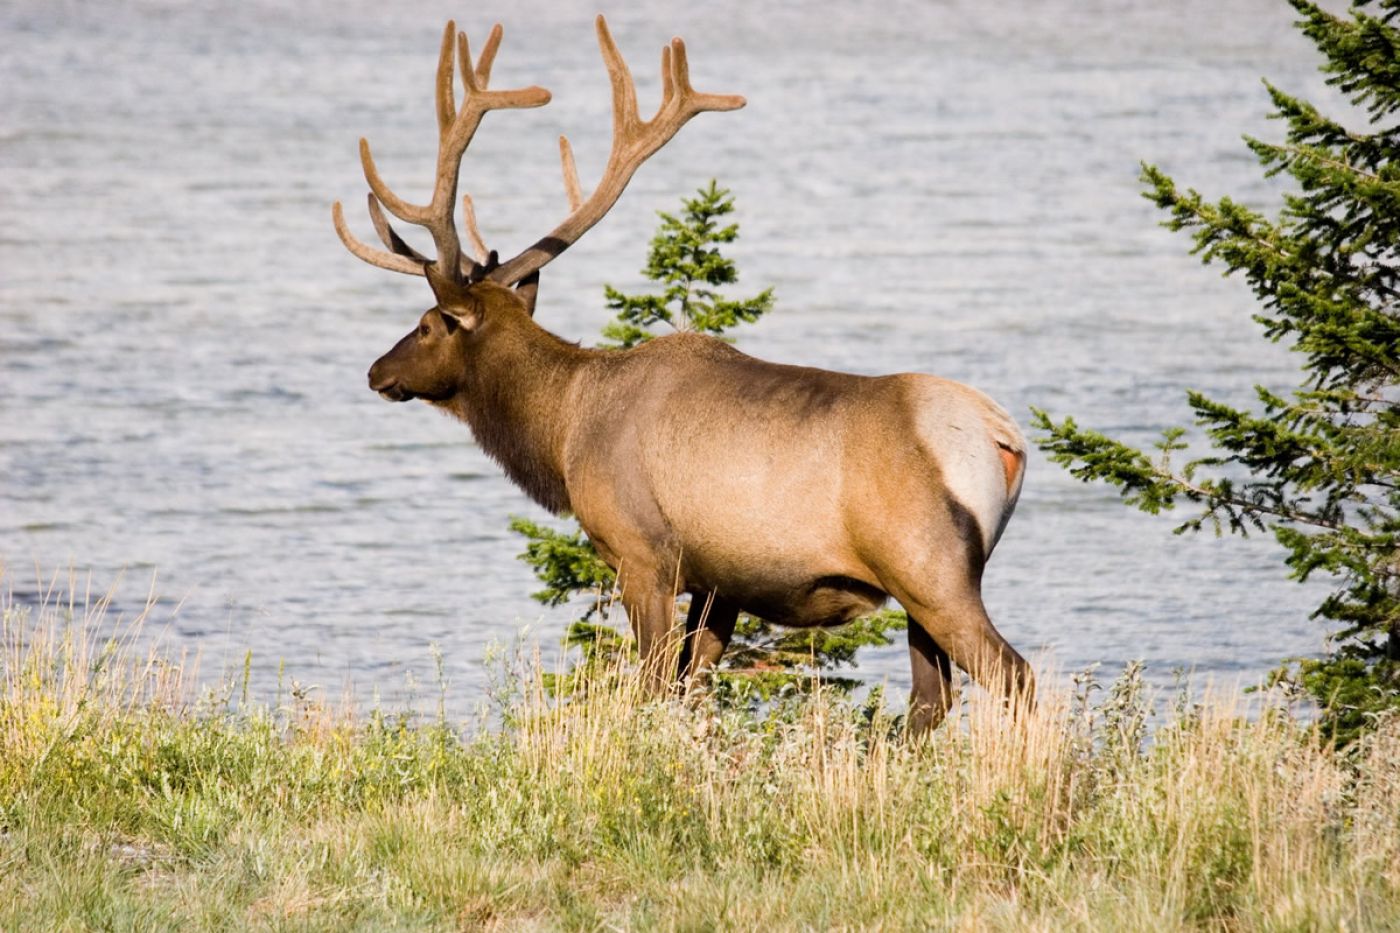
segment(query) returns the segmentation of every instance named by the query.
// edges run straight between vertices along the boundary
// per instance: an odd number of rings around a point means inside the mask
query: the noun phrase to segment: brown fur
[[[678,654],[681,675],[697,673],[719,661],[740,610],[792,627],[840,624],[876,608],[891,595],[909,611],[914,725],[924,730],[938,723],[952,698],[949,659],[1009,696],[1030,696],[1032,679],[1027,665],[993,628],[979,598],[982,569],[1014,503],[1024,464],[1024,443],[1004,412],[975,390],[923,375],[867,377],[760,361],[712,338],[686,333],[663,337],[628,351],[591,350],[565,342],[537,325],[516,293],[488,281],[465,285],[442,279],[428,268],[439,305],[369,371],[370,386],[391,400],[423,399],[467,422],[480,445],[530,497],[554,512],[572,511],[604,559],[619,573],[622,593],[650,678],[657,689],[674,680]],[[674,627],[673,602],[680,591],[696,594],[686,634]],[[962,502],[954,486],[993,497]]]

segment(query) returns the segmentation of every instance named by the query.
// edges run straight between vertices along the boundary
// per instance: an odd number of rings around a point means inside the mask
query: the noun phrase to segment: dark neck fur
[[[463,388],[442,407],[468,423],[479,445],[527,495],[554,514],[572,509],[563,474],[562,456],[571,384],[575,373],[591,353],[546,332],[521,312],[510,309],[493,314],[485,325],[496,332],[481,334],[466,366]]]

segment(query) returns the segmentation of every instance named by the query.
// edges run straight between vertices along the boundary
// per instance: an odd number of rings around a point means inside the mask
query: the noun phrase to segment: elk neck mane
[[[479,338],[471,359],[465,361],[462,385],[456,395],[439,404],[442,409],[467,423],[481,449],[501,466],[509,478],[537,503],[556,514],[572,511],[563,473],[562,454],[576,377],[590,358],[604,351],[586,349],[566,341],[538,325],[520,309],[495,308],[485,325],[497,332]]]

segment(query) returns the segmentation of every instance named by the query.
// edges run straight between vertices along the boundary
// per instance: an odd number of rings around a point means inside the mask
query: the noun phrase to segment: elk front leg
[[[655,696],[663,695],[675,686],[677,679],[677,664],[684,638],[684,630],[675,619],[675,595],[669,583],[663,583],[659,575],[634,573],[626,574],[622,582],[622,598],[638,646],[641,662],[643,683],[648,694]]]
[[[737,605],[721,598],[712,593],[693,595],[685,623],[685,637],[679,668],[682,683],[693,685],[717,665],[732,638],[739,610]]]

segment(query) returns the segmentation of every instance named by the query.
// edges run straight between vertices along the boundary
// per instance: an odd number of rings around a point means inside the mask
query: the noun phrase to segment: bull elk
[[[787,626],[834,626],[875,610],[891,596],[908,611],[912,672],[911,727],[922,732],[940,723],[954,696],[950,660],[995,692],[1028,698],[1034,686],[1028,665],[994,628],[981,599],[981,574],[1017,502],[1025,465],[1025,440],[1005,410],[973,388],[920,373],[869,377],[761,361],[710,337],[678,332],[625,351],[582,348],[558,338],[533,321],[539,272],[608,213],[639,166],[700,112],[740,109],[743,97],[697,92],[690,82],[685,44],[676,37],[661,51],[662,103],[652,120],[640,119],[631,74],[600,15],[595,25],[614,100],[612,145],[601,182],[584,198],[568,141],[559,140],[570,213],[554,230],[505,263],[482,242],[469,195],[462,198],[472,258],[465,256],[454,214],[461,159],[483,116],[491,110],[542,106],[551,96],[539,86],[505,91],[487,88],[503,29],[497,24],[474,64],[466,35],[446,24],[435,81],[439,144],[435,187],[428,205],[411,204],[394,194],[381,178],[365,140],[360,142],[371,220],[386,249],[366,245],[348,231],[339,202],[332,208],[335,228],[348,250],[376,267],[426,277],[437,303],[368,373],[369,387],[389,401],[423,400],[466,421],[479,444],[530,497],[554,513],[572,512],[604,560],[615,570],[650,688],[661,692],[718,663],[741,611]],[[419,254],[392,230],[382,210],[429,230],[437,258]],[[693,595],[684,628],[675,624],[674,601],[681,592]],[[455,101],[454,58],[466,92],[460,108]]]

